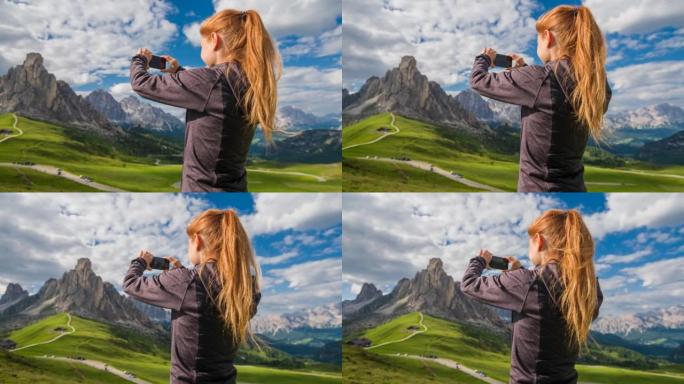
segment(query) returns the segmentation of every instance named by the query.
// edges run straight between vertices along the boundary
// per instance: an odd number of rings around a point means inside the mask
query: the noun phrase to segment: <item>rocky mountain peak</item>
[[[86,258],[79,258],[75,267],[75,270],[80,271],[92,271],[92,265],[90,259]]]
[[[37,53],[29,53],[23,63],[12,68],[4,76],[0,77],[0,111],[10,111],[30,118],[43,120],[62,125],[70,126],[93,131],[106,136],[121,132],[110,125],[106,118],[80,96],[76,94],[66,82],[59,80],[44,67],[44,61],[41,55]]]
[[[441,259],[439,258],[431,258],[429,262],[427,269],[427,270],[433,274],[443,272],[443,263]]]
[[[376,288],[374,284],[368,283],[364,283],[360,291],[355,300],[355,302],[367,301],[379,297],[383,295],[382,291]]]
[[[407,74],[408,77],[410,77],[417,72],[417,63],[416,59],[412,56],[403,56],[398,67],[401,72]]]
[[[20,284],[14,283],[9,283],[6,288],[4,293],[0,299],[0,305],[11,302],[15,301],[24,297],[28,297],[28,292],[23,289]]]

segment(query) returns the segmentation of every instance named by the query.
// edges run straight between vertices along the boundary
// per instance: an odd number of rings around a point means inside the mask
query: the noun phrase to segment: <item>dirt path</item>
[[[64,357],[44,357],[42,358],[64,361],[74,363],[79,363],[93,368],[98,369],[117,376],[130,382],[141,384],[151,384],[150,382],[134,377],[128,375],[123,371],[109,365],[103,362],[92,360],[84,359],[86,360],[81,360]]]
[[[379,137],[373,140],[368,142],[350,145],[346,147],[343,147],[342,150],[372,144],[382,140],[387,137],[396,134],[400,132],[400,130],[395,124],[396,116],[392,113],[391,112],[392,120],[390,126],[396,130],[393,132],[387,132],[382,135]]]
[[[414,160],[409,160],[407,161],[387,158],[363,157],[357,157],[357,159],[379,161],[407,165],[439,175],[459,183],[473,188],[480,189],[491,192],[504,192],[504,191],[495,187],[464,178],[463,176],[453,174],[439,167],[427,162]]]
[[[10,163],[0,163],[0,166],[18,168],[31,169],[54,176],[61,177],[92,188],[107,192],[126,192],[123,190],[107,185],[92,181],[87,181],[76,175],[63,170],[58,172],[59,168],[53,166],[37,164],[33,165],[26,165]]]
[[[248,172],[259,172],[263,173],[282,174],[294,175],[314,178],[319,182],[325,182],[326,180],[324,177],[312,174],[302,172],[288,171],[280,171],[264,169],[256,168],[248,168]]]
[[[68,318],[67,327],[71,328],[71,331],[61,333],[52,339],[47,341],[32,344],[17,348],[10,350],[10,352],[13,352],[25,349],[39,345],[43,345],[51,343],[57,340],[66,335],[72,334],[72,333],[76,332],[76,330],[71,324],[71,317],[69,313],[67,313]]]
[[[12,128],[19,131],[19,134],[9,135],[1,139],[0,138],[0,143],[10,139],[13,138],[18,137],[24,134],[23,130],[21,129],[17,126],[18,122],[18,118],[16,114],[12,113],[12,115],[14,119],[13,127]]]
[[[476,372],[476,370],[467,367],[454,361],[449,359],[439,358],[429,358],[421,356],[409,355],[392,355],[396,356],[420,360],[433,362],[450,368],[455,369],[470,375],[478,379],[487,383],[494,384],[505,384],[505,383],[490,377],[482,376]]]
[[[383,346],[387,345],[392,344],[400,343],[410,339],[418,334],[424,333],[428,331],[428,327],[423,323],[424,318],[422,313],[420,311],[419,313],[420,318],[419,325],[424,329],[422,330],[417,330],[413,332],[413,333],[402,339],[394,341],[390,341],[379,344],[364,348],[364,349],[369,350]]]

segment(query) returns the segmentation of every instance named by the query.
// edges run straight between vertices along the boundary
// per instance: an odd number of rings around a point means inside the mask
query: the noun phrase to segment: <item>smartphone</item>
[[[494,61],[494,65],[498,67],[507,68],[512,68],[513,64],[511,56],[496,54],[495,60]]]
[[[166,69],[166,59],[162,57],[153,55],[149,63],[149,67],[157,69]]]
[[[502,270],[508,270],[508,263],[509,265],[508,259],[496,256],[492,256],[489,266],[490,268]]]
[[[151,269],[162,270],[168,270],[170,266],[170,262],[167,259],[159,257],[153,257],[151,264],[150,262],[150,267]]]

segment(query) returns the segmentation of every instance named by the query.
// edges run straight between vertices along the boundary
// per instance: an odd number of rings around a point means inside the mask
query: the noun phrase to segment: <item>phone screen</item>
[[[490,268],[502,270],[507,270],[508,268],[508,260],[504,258],[496,256],[492,256],[492,258],[489,264]]]
[[[165,69],[166,67],[166,59],[162,57],[153,55],[150,60],[149,65],[151,68],[160,69]]]
[[[162,270],[168,270],[169,268],[169,260],[159,257],[153,257],[150,267],[151,269]]]
[[[494,61],[494,65],[498,67],[507,68],[511,68],[512,66],[512,57],[506,55],[496,54],[495,60]]]

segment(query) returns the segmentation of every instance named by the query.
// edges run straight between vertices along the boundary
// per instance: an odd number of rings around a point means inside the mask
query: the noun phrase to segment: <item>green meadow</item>
[[[122,149],[125,145],[116,146],[98,137],[85,134],[74,135],[74,130],[48,123],[19,117],[18,127],[24,131],[23,135],[0,142],[0,175],[4,176],[0,182],[0,191],[93,191],[90,187],[52,175],[29,169],[11,167],[12,162],[28,162],[60,168],[73,174],[87,176],[96,182],[127,191],[173,192],[179,190],[181,166],[174,161],[168,160],[172,155],[164,152],[158,155],[134,156],[125,153]],[[248,167],[249,191],[259,192],[268,191],[282,191],[305,192],[313,191],[332,192],[341,190],[341,164],[285,164],[257,160]],[[0,118],[0,128],[11,127],[14,120],[11,114],[2,114]],[[174,150],[176,159],[180,154],[181,148],[166,148],[166,152]]]
[[[426,162],[463,177],[505,191],[515,191],[517,186],[518,164],[518,155],[507,155],[489,149],[475,137],[396,115],[395,124],[401,131],[369,145],[361,145],[343,150],[343,191],[375,191],[384,190],[407,191],[469,191],[473,189],[442,176],[404,164],[390,163],[377,160],[383,158],[405,158]],[[628,161],[623,167],[614,168],[592,165],[585,166],[585,180],[588,190],[594,192],[628,192],[632,191],[671,192],[684,190],[684,166],[668,166],[660,167],[636,161]],[[367,143],[383,135],[379,128],[390,127],[391,114],[386,113],[373,116],[343,128],[343,147]],[[435,178],[444,179],[439,183]]]
[[[425,364],[400,355],[433,356],[452,360],[469,368],[483,371],[487,376],[503,382],[508,382],[508,374],[510,366],[510,348],[507,337],[469,324],[453,322],[429,316],[424,316],[424,323],[428,330],[404,341],[366,350],[355,347],[345,347],[345,354],[343,363],[344,381],[351,383],[371,383],[377,369],[379,377],[389,377],[384,383],[423,382],[431,382],[442,383],[440,372],[429,364]],[[684,383],[684,374],[681,365],[663,364],[658,369],[651,371],[644,371],[608,366],[577,365],[580,382],[647,384]],[[373,345],[402,340],[413,332],[407,327],[419,325],[419,313],[410,313],[364,332],[362,336],[371,340]],[[469,383],[472,375],[454,382]],[[400,376],[392,376],[394,372],[402,372]],[[460,371],[441,366],[455,373]],[[435,376],[434,380],[428,381],[430,376]]]
[[[55,376],[54,382],[68,378],[74,370],[82,370],[85,377],[94,380],[81,382],[98,382],[96,378],[104,373],[75,363],[52,360],[50,356],[75,358],[81,357],[106,363],[113,367],[134,373],[138,378],[154,383],[167,383],[169,379],[170,363],[169,346],[161,343],[152,336],[72,315],[71,325],[77,330],[50,343],[37,345],[8,354],[3,358],[18,360],[12,363],[17,369],[7,372],[0,368],[0,379],[7,375],[14,373],[26,378]],[[310,369],[295,370],[279,369],[267,367],[243,365],[238,367],[238,382],[253,383],[341,383],[341,373],[333,371],[321,371]],[[16,342],[19,347],[51,340],[60,333],[55,330],[58,326],[67,328],[67,315],[63,313],[48,317],[11,333],[8,337]],[[120,382],[107,376],[107,382]],[[50,370],[51,366],[57,367],[53,374]]]

